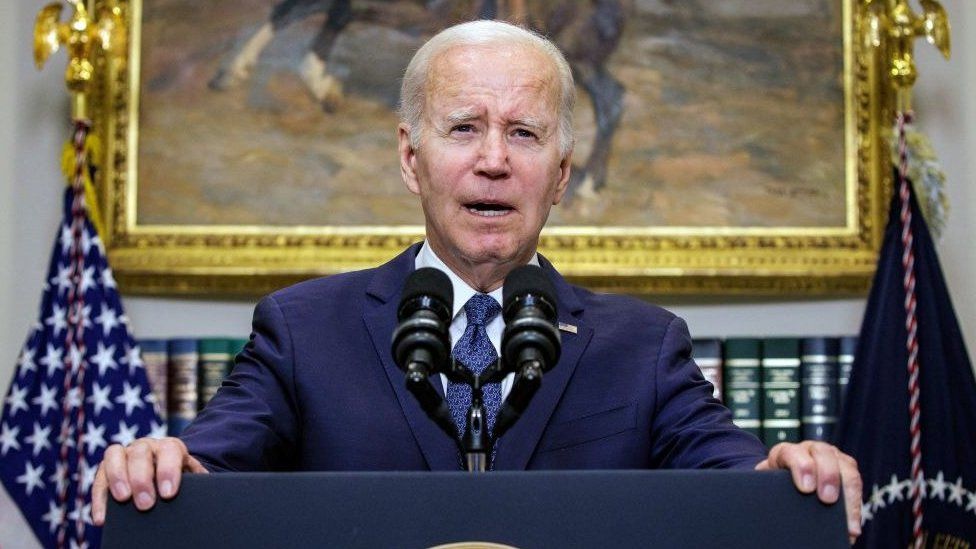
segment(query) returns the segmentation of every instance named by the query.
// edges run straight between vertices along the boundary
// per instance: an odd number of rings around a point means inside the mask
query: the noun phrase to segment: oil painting
[[[246,0],[202,3],[189,0],[125,0],[130,42],[115,77],[108,78],[96,126],[107,131],[102,191],[107,214],[107,248],[121,285],[129,292],[165,294],[257,294],[310,277],[376,266],[424,236],[419,202],[401,183],[396,147],[397,106],[401,74],[422,42],[448,25],[476,18],[496,18],[521,24],[551,38],[570,63],[577,89],[572,177],[566,198],[552,211],[539,248],[570,280],[596,289],[640,294],[856,294],[866,290],[880,241],[885,183],[891,181],[881,120],[887,120],[884,74],[864,44],[861,9],[851,0],[360,0]]]
[[[400,76],[414,50],[431,34],[452,23],[487,14],[518,21],[552,37],[570,60],[578,86],[573,180],[565,203],[554,209],[549,226],[704,227],[842,227],[847,221],[846,194],[854,191],[845,177],[844,61],[841,2],[830,0],[774,1],[646,0],[598,2],[527,0],[505,2],[406,0],[396,1],[260,0],[202,3],[191,0],[143,0],[137,213],[140,224],[315,226],[418,225],[423,221],[417,200],[402,186],[396,155],[396,106]]]

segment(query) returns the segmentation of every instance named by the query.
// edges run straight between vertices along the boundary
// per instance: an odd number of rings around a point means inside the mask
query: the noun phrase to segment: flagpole
[[[909,496],[912,508],[912,546],[917,549],[923,547],[925,540],[923,529],[924,513],[922,504],[924,485],[924,474],[922,463],[921,430],[920,376],[915,266],[915,251],[912,219],[907,127],[913,121],[912,100],[912,88],[917,78],[914,50],[915,38],[922,37],[937,47],[947,60],[950,55],[950,30],[945,9],[935,0],[919,0],[923,10],[922,14],[916,14],[909,5],[908,0],[862,0],[861,5],[866,23],[865,42],[881,51],[890,85],[894,92],[894,104],[898,158],[897,173],[899,187],[901,239],[903,250],[901,261],[904,296],[904,325],[907,335],[905,343],[907,353],[909,430],[910,442],[909,450],[911,483]]]
[[[47,531],[56,547],[86,547],[91,538],[89,507],[91,479],[105,442],[106,416],[102,409],[112,409],[111,391],[123,393],[113,401],[126,404],[126,413],[119,420],[115,441],[124,441],[133,427],[144,435],[155,429],[158,418],[153,411],[133,413],[146,404],[131,399],[150,394],[145,374],[140,368],[139,350],[129,332],[98,235],[103,232],[92,177],[92,163],[100,154],[99,140],[92,130],[89,98],[106,56],[120,56],[125,42],[125,23],[117,1],[70,0],[46,5],[37,15],[34,32],[34,61],[40,70],[51,56],[64,47],[68,57],[64,80],[71,97],[72,136],[63,150],[62,165],[68,186],[60,241],[54,251],[62,250],[55,264],[61,272],[50,280],[58,286],[47,288],[41,304],[63,300],[63,309],[54,304],[57,313],[41,322],[53,325],[53,335],[42,333],[50,341],[45,365],[52,366],[46,377],[55,382],[54,371],[64,371],[60,392],[60,421],[53,422],[58,434],[55,445],[57,473],[49,479],[56,483],[47,515],[34,517],[34,521],[48,523],[35,533]],[[28,465],[28,472],[15,480],[29,482],[26,494],[28,504],[36,489],[45,487],[40,476],[50,461],[35,468]],[[34,355],[35,332],[29,336],[21,362],[26,365],[14,377],[27,379],[27,372],[38,367],[29,361]],[[100,332],[93,328],[90,316],[100,310]],[[74,9],[69,19],[62,23],[61,13],[66,4]],[[129,370],[116,376],[110,371],[127,362]],[[10,439],[3,450],[20,446],[16,439]],[[13,407],[9,419],[15,421],[19,409]],[[41,415],[47,414],[47,400],[43,400]],[[40,423],[35,423],[34,440],[39,440],[37,433]],[[57,336],[63,329],[63,341]],[[93,411],[85,410],[93,402]],[[20,432],[8,429],[10,435]]]

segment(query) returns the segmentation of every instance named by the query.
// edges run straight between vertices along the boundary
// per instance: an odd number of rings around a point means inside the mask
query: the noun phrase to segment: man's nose
[[[490,131],[484,136],[479,153],[479,158],[476,167],[476,173],[492,179],[496,179],[505,177],[510,173],[509,154],[508,144],[506,141],[504,133],[500,131]]]

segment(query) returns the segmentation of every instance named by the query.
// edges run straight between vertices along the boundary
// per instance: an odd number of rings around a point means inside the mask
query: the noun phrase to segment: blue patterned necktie
[[[487,334],[486,326],[500,311],[500,304],[489,295],[479,293],[472,296],[464,306],[467,319],[467,325],[462,336],[453,349],[453,356],[475,373],[480,373],[497,360],[498,355]],[[472,390],[468,384],[450,382],[447,389],[447,398],[453,419],[458,429],[459,434],[463,434],[466,424],[466,416],[472,400]],[[483,387],[483,399],[489,432],[493,427],[501,402],[500,383],[489,383]]]

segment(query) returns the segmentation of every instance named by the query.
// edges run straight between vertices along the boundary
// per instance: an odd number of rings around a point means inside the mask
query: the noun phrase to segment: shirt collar
[[[415,269],[430,267],[440,270],[448,276],[452,284],[454,299],[452,313],[452,318],[456,318],[464,305],[475,293],[481,293],[471,287],[447,266],[435,253],[426,240],[415,258]],[[503,296],[503,285],[488,294],[501,304]],[[538,253],[532,255],[529,264],[539,266]]]

